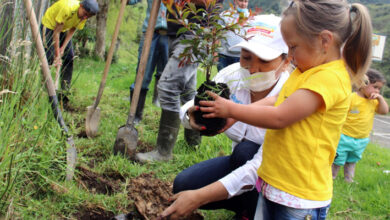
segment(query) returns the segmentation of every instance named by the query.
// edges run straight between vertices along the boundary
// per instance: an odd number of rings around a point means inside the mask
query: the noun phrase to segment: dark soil
[[[172,195],[172,186],[171,182],[165,181],[155,178],[154,173],[144,173],[137,177],[130,179],[126,188],[129,201],[135,201],[127,207],[123,213],[114,213],[96,205],[92,206],[90,205],[82,206],[77,213],[73,215],[75,218],[83,220],[90,219],[115,219],[114,216],[118,219],[135,220],[141,219],[150,220],[156,219],[171,203],[169,199]],[[76,181],[80,184],[79,185],[92,193],[97,193],[110,195],[120,190],[120,185],[126,182],[126,178],[116,171],[112,170],[108,170],[103,174],[99,174],[84,167],[78,166],[77,169],[79,172],[76,177]],[[197,211],[184,219],[189,220],[202,220],[203,216]],[[58,186],[51,186],[60,192],[67,189],[58,188]]]
[[[86,168],[78,166],[76,170],[79,170],[79,174],[77,176],[76,181],[84,188],[92,193],[105,194],[110,195],[116,191],[118,191],[120,187],[121,182],[120,180],[116,180],[108,179],[99,174],[96,173]]]
[[[85,130],[81,130],[83,131],[80,131],[77,135],[78,138],[87,138],[88,137]]]
[[[197,94],[194,101],[195,105],[199,106],[199,101],[206,100],[213,100],[212,98],[208,96],[205,92],[207,91],[211,91],[219,95],[224,98],[229,99],[230,95],[230,91],[226,83],[216,83],[213,81],[206,81],[198,88],[197,93]],[[214,135],[226,125],[226,119],[224,118],[204,118],[203,115],[204,113],[200,111],[196,111],[195,113],[194,111],[195,120],[197,124],[204,125],[206,128],[206,130],[200,131],[201,135],[210,136]]]
[[[99,207],[92,207],[88,208],[83,208],[75,214],[74,213],[74,218],[78,219],[79,220],[108,220],[114,217],[115,215],[113,212],[104,210],[103,208]]]
[[[154,173],[144,173],[137,177],[130,180],[129,184],[127,187],[128,197],[134,201],[135,206],[137,210],[141,215],[145,219],[156,219],[171,203],[167,200],[172,196],[172,184],[169,182],[160,180],[154,177]],[[189,216],[184,219],[191,220],[196,220],[203,219],[202,215],[196,212],[194,212]]]
[[[91,168],[95,167],[95,165],[107,159],[107,154],[104,153],[100,151],[91,151],[86,153],[85,152],[85,157],[89,158],[90,159],[88,163],[88,167],[92,167]]]
[[[125,177],[121,174],[118,172],[114,170],[108,170],[103,173],[103,175],[104,177],[112,180],[118,180],[122,182],[125,182]]]

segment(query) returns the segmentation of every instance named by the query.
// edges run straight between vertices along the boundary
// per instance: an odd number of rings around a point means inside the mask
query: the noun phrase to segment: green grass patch
[[[2,165],[0,192],[6,190],[8,173],[11,173],[12,189],[7,191],[2,210],[3,215],[11,213],[19,219],[50,219],[67,218],[75,215],[82,207],[97,206],[114,213],[128,212],[133,202],[127,199],[127,192],[124,185],[115,193],[108,195],[92,193],[75,182],[65,182],[65,166],[66,146],[60,130],[53,118],[47,99],[46,92],[39,81],[41,77],[34,71],[36,78],[31,81],[31,74],[24,79],[31,84],[32,97],[27,103],[20,104],[21,97],[15,94],[0,105],[1,121],[1,141]],[[75,138],[75,142],[78,152],[78,163],[100,174],[109,173],[118,173],[128,181],[142,173],[153,172],[162,180],[172,181],[181,170],[201,161],[231,153],[231,144],[228,138],[223,135],[203,138],[202,143],[196,150],[186,144],[181,130],[174,151],[174,159],[168,162],[159,162],[142,165],[112,154],[113,145],[119,126],[125,124],[129,108],[129,87],[134,77],[136,65],[132,64],[113,64],[107,80],[107,85],[100,103],[101,115],[99,134],[95,139],[83,138],[76,136],[83,131],[87,106],[92,105],[97,92],[103,69],[105,64],[88,58],[76,61],[73,84],[70,99],[74,111],[64,113],[65,120]],[[355,183],[349,184],[345,183],[341,173],[334,183],[334,196],[328,219],[385,219],[390,217],[389,187],[390,175],[383,172],[390,169],[389,149],[369,144],[362,160],[357,165]],[[155,145],[158,131],[160,109],[151,104],[153,91],[149,91],[146,101],[144,119],[137,127],[142,147]],[[207,219],[228,219],[234,216],[231,212],[221,210],[217,211],[203,211]],[[199,73],[199,84],[203,79],[203,74]],[[11,165],[12,169],[7,168]]]

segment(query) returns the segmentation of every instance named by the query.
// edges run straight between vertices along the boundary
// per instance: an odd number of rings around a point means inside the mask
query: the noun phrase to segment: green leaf
[[[194,12],[198,11],[197,10],[196,6],[194,5],[196,4],[189,2],[191,3],[188,3],[189,8]]]
[[[186,20],[186,19],[191,12],[190,11],[186,11],[185,13],[184,11],[182,18],[180,19],[185,20]]]
[[[177,32],[177,36],[184,33],[188,31],[189,30],[185,27],[181,27]]]

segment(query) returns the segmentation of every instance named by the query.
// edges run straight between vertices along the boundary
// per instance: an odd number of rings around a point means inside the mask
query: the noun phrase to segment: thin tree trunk
[[[6,73],[9,63],[10,59],[8,51],[7,51],[11,41],[12,40],[13,26],[14,11],[15,5],[16,2],[13,0],[9,0],[0,5],[0,57],[0,74],[4,76]]]
[[[109,0],[98,0],[100,10],[96,17],[96,42],[94,52],[94,54],[102,59],[104,59],[105,49],[106,27],[107,18],[109,5]]]

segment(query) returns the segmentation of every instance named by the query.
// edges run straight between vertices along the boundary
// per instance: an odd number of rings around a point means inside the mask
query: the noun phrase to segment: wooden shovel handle
[[[127,122],[127,124],[131,124],[134,118],[137,106],[143,79],[150,50],[151,42],[153,37],[154,31],[155,26],[159,9],[160,8],[161,0],[154,0],[152,6],[148,23],[148,25],[145,36],[145,39],[142,50],[140,62],[139,63],[135,86],[133,94],[132,99],[130,110]]]
[[[128,0],[122,0],[120,10],[118,15],[116,24],[115,28],[110,47],[108,53],[104,70],[101,82],[99,88],[97,96],[94,103],[93,108],[96,109],[100,101],[106,83],[106,79],[109,71],[113,56],[116,42],[118,37],[119,31],[121,25],[125,7],[126,7],[127,1]]]
[[[34,10],[32,6],[31,0],[24,0],[24,2],[27,14],[30,24],[33,38],[36,44],[37,50],[38,55],[41,62],[41,66],[46,85],[49,95],[50,96],[55,96],[55,89],[52,78],[51,79],[50,71],[48,63],[44,49],[36,18],[36,16]]]
[[[55,83],[55,90],[58,90],[59,86],[60,71],[61,67],[61,66],[57,66],[56,68]]]

